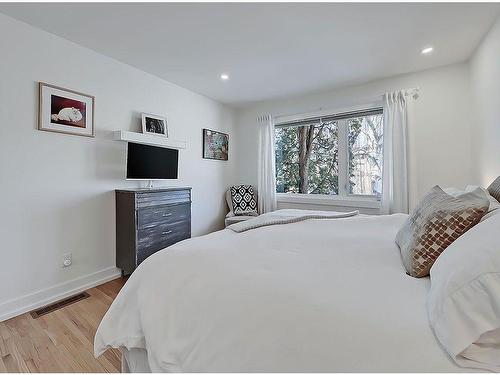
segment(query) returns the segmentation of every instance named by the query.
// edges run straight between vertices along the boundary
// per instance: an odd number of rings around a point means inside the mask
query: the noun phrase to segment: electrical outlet
[[[70,253],[68,253],[63,255],[63,259],[62,266],[64,267],[68,267],[72,265],[72,254]]]

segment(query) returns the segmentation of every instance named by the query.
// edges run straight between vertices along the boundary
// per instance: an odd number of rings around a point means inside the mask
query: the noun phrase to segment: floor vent
[[[87,292],[83,292],[78,294],[56,302],[38,309],[30,312],[31,316],[35,319],[39,317],[59,309],[74,303],[90,297],[91,296]]]

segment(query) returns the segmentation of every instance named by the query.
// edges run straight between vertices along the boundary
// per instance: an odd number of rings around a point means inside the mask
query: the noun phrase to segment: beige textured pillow
[[[396,242],[400,249],[404,265],[409,275],[416,277],[428,276],[431,267],[440,254],[456,239],[480,221],[482,217],[488,210],[489,202],[484,192],[479,188],[471,192],[454,197],[445,193],[439,186],[435,186],[419,203],[396,236]]]

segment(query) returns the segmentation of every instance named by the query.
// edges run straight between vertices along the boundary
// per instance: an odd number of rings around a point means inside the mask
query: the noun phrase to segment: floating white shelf
[[[186,142],[182,141],[175,140],[165,137],[157,135],[146,134],[127,131],[122,130],[118,130],[113,132],[113,140],[137,143],[167,148],[178,149],[186,149]]]

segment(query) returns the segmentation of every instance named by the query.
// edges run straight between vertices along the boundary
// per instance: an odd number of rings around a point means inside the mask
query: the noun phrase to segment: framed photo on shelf
[[[166,118],[161,116],[150,114],[142,113],[142,132],[145,134],[150,134],[159,135],[163,136],[168,137],[168,129],[167,122]]]
[[[221,160],[228,161],[228,151],[229,135],[227,134],[212,130],[207,129],[203,129],[203,158],[210,159]]]
[[[38,128],[39,130],[90,137],[94,137],[95,133],[94,124],[94,110],[95,100],[94,96],[89,95],[41,82],[39,82],[39,101]]]

